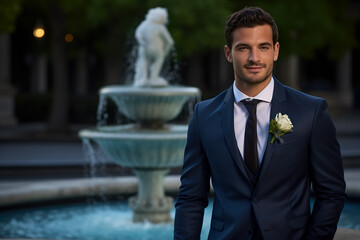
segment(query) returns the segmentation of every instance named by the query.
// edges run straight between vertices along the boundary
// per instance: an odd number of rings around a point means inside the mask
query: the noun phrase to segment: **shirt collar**
[[[272,99],[273,95],[274,84],[274,80],[272,76],[270,83],[269,81],[269,83],[259,94],[254,97],[250,97],[240,91],[236,86],[234,81],[233,85],[233,89],[235,101],[237,103],[245,99],[257,99],[266,102],[270,103]]]

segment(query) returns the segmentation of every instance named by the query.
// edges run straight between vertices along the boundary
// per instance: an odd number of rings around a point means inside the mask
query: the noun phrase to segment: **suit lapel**
[[[287,110],[286,98],[285,87],[278,80],[274,78],[274,88],[273,97],[271,102],[270,121],[275,118],[276,114],[280,113],[285,114],[286,114]],[[269,133],[268,135],[265,152],[263,157],[260,175],[259,178],[258,185],[259,185],[262,179],[263,173],[265,172],[268,165],[271,159],[272,153],[277,143],[276,141],[271,144],[270,141],[272,136]]]
[[[234,128],[234,101],[233,86],[231,86],[228,90],[223,103],[222,107],[220,111],[221,117],[221,125],[223,132],[225,141],[228,149],[231,154],[233,159],[241,171],[246,177],[251,185],[253,185],[248,177],[248,176],[245,164],[239,151],[237,145]]]

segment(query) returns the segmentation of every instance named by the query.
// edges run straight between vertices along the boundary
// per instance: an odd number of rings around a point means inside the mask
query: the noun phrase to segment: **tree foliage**
[[[15,29],[15,22],[17,17],[20,13],[22,8],[21,6],[22,0],[0,0],[0,33],[10,33],[14,31]]]
[[[305,58],[311,58],[316,54],[316,50],[326,48],[328,53],[328,57],[334,58],[338,57],[347,50],[355,46],[356,42],[354,34],[354,19],[351,19],[347,13],[349,5],[349,1],[345,0],[340,2],[332,0],[305,0],[299,1],[277,0],[263,0],[256,3],[268,11],[274,17],[279,29],[279,39],[281,47],[281,54],[285,55],[296,54]]]
[[[86,7],[84,18],[85,23],[90,27],[92,32],[91,34],[94,45],[101,53],[107,54],[111,53],[115,55],[118,54],[123,54],[129,32],[134,28],[134,24],[140,12],[142,12],[143,8],[140,0],[90,0],[86,2],[85,9]]]
[[[168,27],[175,41],[176,47],[180,56],[190,56],[193,54],[197,54],[213,48],[222,48],[224,44],[224,24],[227,17],[230,13],[229,4],[223,0],[194,0],[190,1],[176,0],[171,1],[163,0],[149,0],[147,4],[148,8],[159,6],[164,7],[168,9],[170,23]]]
[[[330,57],[337,57],[345,51],[357,44],[354,34],[354,19],[351,19],[347,13],[350,1],[346,0],[340,2],[333,0],[305,0],[299,1],[277,0],[245,0],[241,1],[219,0],[194,0],[190,1],[178,0],[88,0],[60,0],[59,4],[66,14],[68,30],[72,32],[80,45],[87,41],[92,43],[101,54],[108,52],[115,54],[124,54],[124,48],[128,47],[127,40],[135,41],[133,34],[136,27],[144,18],[149,8],[160,6],[168,9],[170,22],[168,28],[175,41],[175,45],[180,56],[189,56],[216,48],[221,48],[225,44],[224,29],[224,24],[228,15],[232,12],[239,10],[245,6],[250,6],[254,5],[262,7],[273,15],[279,27],[280,33],[281,55],[297,54],[302,57],[311,58],[316,54],[316,50],[327,48]],[[0,31],[12,31],[14,27],[14,22],[21,9],[22,0],[0,0]],[[33,0],[30,4],[45,4],[45,0]]]

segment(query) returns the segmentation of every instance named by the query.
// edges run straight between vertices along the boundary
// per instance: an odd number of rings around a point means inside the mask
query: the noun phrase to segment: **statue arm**
[[[144,29],[145,25],[144,27],[144,22],[140,24],[137,28],[135,32],[135,37],[137,41],[140,45],[144,45],[145,43],[145,41],[143,35]]]
[[[161,35],[163,39],[165,42],[165,50],[166,54],[168,53],[173,46],[174,45],[174,41],[170,34],[166,28],[165,26],[163,27],[162,28]]]

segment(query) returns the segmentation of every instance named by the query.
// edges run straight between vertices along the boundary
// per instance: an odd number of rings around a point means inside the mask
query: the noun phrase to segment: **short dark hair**
[[[225,26],[225,35],[227,43],[227,46],[231,49],[233,38],[232,34],[235,29],[242,27],[252,27],[259,26],[267,24],[271,26],[272,30],[273,45],[278,41],[279,32],[278,34],[278,28],[274,20],[271,15],[262,9],[258,7],[246,7],[241,10],[234,13],[230,15],[227,19]]]

